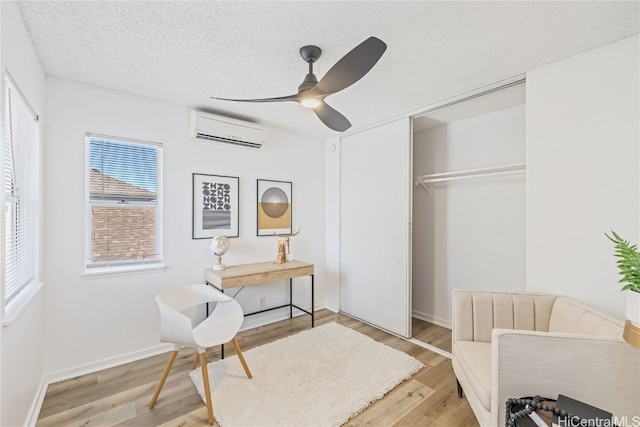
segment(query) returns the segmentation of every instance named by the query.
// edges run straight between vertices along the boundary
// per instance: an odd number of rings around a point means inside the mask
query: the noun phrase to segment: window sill
[[[20,314],[29,304],[29,303],[43,287],[43,283],[35,283],[27,286],[7,305],[4,312],[4,316],[2,320],[2,326],[4,327],[8,326],[16,320]]]
[[[102,269],[98,268],[85,271],[81,276],[86,279],[91,279],[104,277],[132,275],[152,273],[164,271],[166,267],[162,264],[154,264],[154,265],[130,267],[126,268],[104,268]]]

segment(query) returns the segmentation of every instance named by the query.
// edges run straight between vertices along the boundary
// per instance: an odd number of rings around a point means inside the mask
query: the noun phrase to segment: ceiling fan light
[[[309,97],[305,98],[302,98],[300,102],[304,107],[313,109],[314,108],[318,107],[321,103],[319,99],[314,97]]]

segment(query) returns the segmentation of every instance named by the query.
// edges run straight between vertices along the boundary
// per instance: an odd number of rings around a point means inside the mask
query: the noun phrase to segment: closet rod
[[[447,182],[456,180],[482,177],[486,177],[512,175],[523,173],[526,171],[526,163],[519,163],[517,164],[513,164],[494,167],[439,173],[419,176],[414,179],[415,186],[421,184],[430,195],[432,193],[426,184],[433,183]]]
[[[500,172],[523,171],[526,167],[526,163],[518,163],[512,164],[484,168],[480,168],[456,171],[422,175],[415,178],[416,183],[419,183],[425,180],[435,178],[451,177],[451,178],[459,176],[472,176],[470,177],[481,175],[488,173]]]
[[[456,180],[483,177],[499,176],[523,173],[525,170],[510,170],[512,171],[493,172],[471,175],[463,175],[450,177],[434,178],[418,181],[417,184],[422,184],[444,182],[452,181]]]

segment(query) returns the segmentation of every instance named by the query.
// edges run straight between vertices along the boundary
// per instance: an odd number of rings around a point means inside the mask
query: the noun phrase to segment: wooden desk
[[[290,318],[292,318],[293,307],[311,316],[311,326],[314,327],[314,265],[312,264],[300,261],[289,261],[281,264],[276,264],[273,262],[267,262],[229,266],[222,270],[206,269],[206,283],[214,287],[223,292],[225,289],[238,287],[251,286],[281,280],[289,279],[289,288],[290,300],[288,304],[277,306],[246,314],[248,316],[289,306]],[[292,278],[311,276],[311,310],[310,312],[292,303]]]

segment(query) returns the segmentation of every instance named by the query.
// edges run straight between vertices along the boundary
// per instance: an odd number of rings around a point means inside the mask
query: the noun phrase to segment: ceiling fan
[[[313,65],[321,55],[322,51],[319,47],[311,45],[302,47],[299,54],[309,65],[309,71],[304,80],[299,86],[297,94],[281,97],[258,99],[234,99],[211,97],[218,100],[244,102],[272,102],[295,101],[308,108],[312,109],[319,119],[328,127],[338,132],[342,132],[350,128],[351,124],[347,118],[324,101],[326,97],[344,89],[355,83],[368,73],[377,62],[385,51],[387,46],[384,42],[375,37],[369,37],[341,58],[319,81],[313,72]]]

